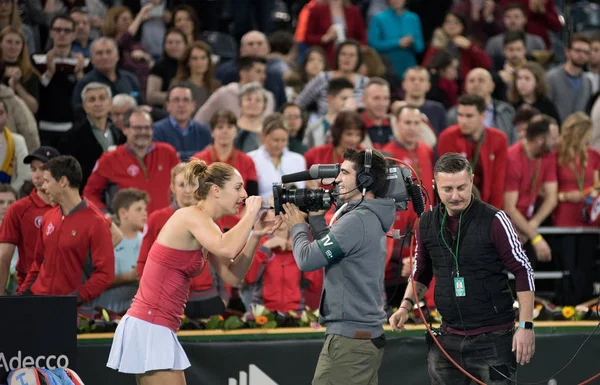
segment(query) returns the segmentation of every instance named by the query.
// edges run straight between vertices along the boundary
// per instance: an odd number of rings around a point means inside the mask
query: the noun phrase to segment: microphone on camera
[[[284,175],[282,175],[282,183],[286,184],[301,181],[330,178],[336,178],[340,171],[340,164],[316,164],[311,166],[308,170]]]
[[[425,204],[423,196],[420,185],[416,184],[411,184],[408,189],[409,194],[413,203],[413,209],[419,218],[425,210]]]

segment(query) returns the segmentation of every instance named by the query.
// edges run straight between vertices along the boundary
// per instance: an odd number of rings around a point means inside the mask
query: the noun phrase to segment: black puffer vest
[[[447,227],[441,232],[441,224],[445,208],[438,206],[432,211],[424,213],[420,222],[420,236],[424,248],[431,258],[433,273],[436,280],[435,287],[435,302],[445,325],[458,330],[469,330],[487,326],[503,325],[514,321],[513,297],[508,286],[508,277],[503,263],[497,253],[491,237],[492,223],[497,209],[474,198],[471,205],[464,213],[462,217],[458,254],[459,277],[463,277],[466,295],[462,297],[455,297],[454,280],[456,273],[456,264],[454,258],[444,243],[442,235],[448,246],[455,252],[458,233],[453,235]]]

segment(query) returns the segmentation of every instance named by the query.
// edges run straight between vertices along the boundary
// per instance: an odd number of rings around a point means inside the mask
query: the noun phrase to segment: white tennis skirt
[[[107,364],[108,367],[123,373],[136,374],[142,374],[150,371],[163,370],[184,370],[191,366],[187,357],[174,332],[166,327],[150,323],[131,316],[125,315],[121,320],[115,332],[111,349]]]

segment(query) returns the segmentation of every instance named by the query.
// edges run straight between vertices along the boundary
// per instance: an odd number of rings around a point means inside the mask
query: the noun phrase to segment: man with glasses
[[[192,155],[203,150],[212,142],[210,127],[206,124],[198,122],[192,120],[192,115],[196,107],[191,88],[185,85],[175,84],[168,90],[167,95],[166,108],[169,113],[169,116],[153,124],[153,140],[157,142],[165,142],[171,144],[177,151],[182,161],[187,161]]]
[[[67,15],[56,15],[50,24],[50,38],[52,42],[52,48],[44,55],[34,55],[33,59],[36,67],[42,74],[41,80],[40,99],[38,114],[40,140],[45,145],[56,147],[61,138],[73,125],[73,109],[65,100],[70,100],[77,81],[82,78],[89,62],[85,60],[81,53],[75,53],[72,49],[72,45],[75,38],[75,22]]]
[[[590,41],[585,35],[579,34],[573,34],[565,51],[567,60],[563,65],[554,68],[548,72],[547,77],[548,84],[550,88],[550,93],[549,97],[556,107],[561,121],[564,121],[571,114],[577,111],[585,111],[589,99],[592,94],[592,84],[589,78],[582,73],[590,58],[591,48]]]
[[[180,161],[175,150],[169,143],[152,142],[152,120],[147,111],[141,108],[136,108],[127,112],[124,118],[124,127],[123,132],[127,139],[125,144],[118,146],[114,151],[106,152],[101,156],[93,170],[84,189],[83,195],[100,209],[108,211],[112,203],[112,199],[118,190],[126,188],[135,188],[147,192],[150,197],[150,201],[147,207],[148,215],[158,209],[164,208],[170,204],[170,192],[169,187],[171,183],[170,171]]]

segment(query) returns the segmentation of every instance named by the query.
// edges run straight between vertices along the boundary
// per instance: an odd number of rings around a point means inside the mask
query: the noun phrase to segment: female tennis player
[[[189,368],[190,363],[176,336],[183,314],[191,278],[199,274],[209,261],[216,272],[227,284],[234,286],[239,284],[251,264],[256,247],[261,237],[273,233],[281,223],[281,218],[266,219],[266,211],[259,216],[263,204],[261,196],[248,197],[241,176],[237,170],[228,164],[217,162],[207,167],[206,162],[193,158],[186,167],[185,174],[186,182],[193,186],[198,204],[177,210],[166,223],[150,250],[138,291],[128,312],[121,320],[115,333],[107,366],[120,372],[135,374],[138,385],[186,385],[183,369]],[[241,202],[245,202],[246,209],[241,221],[224,235],[214,221],[226,215],[236,215]]]

